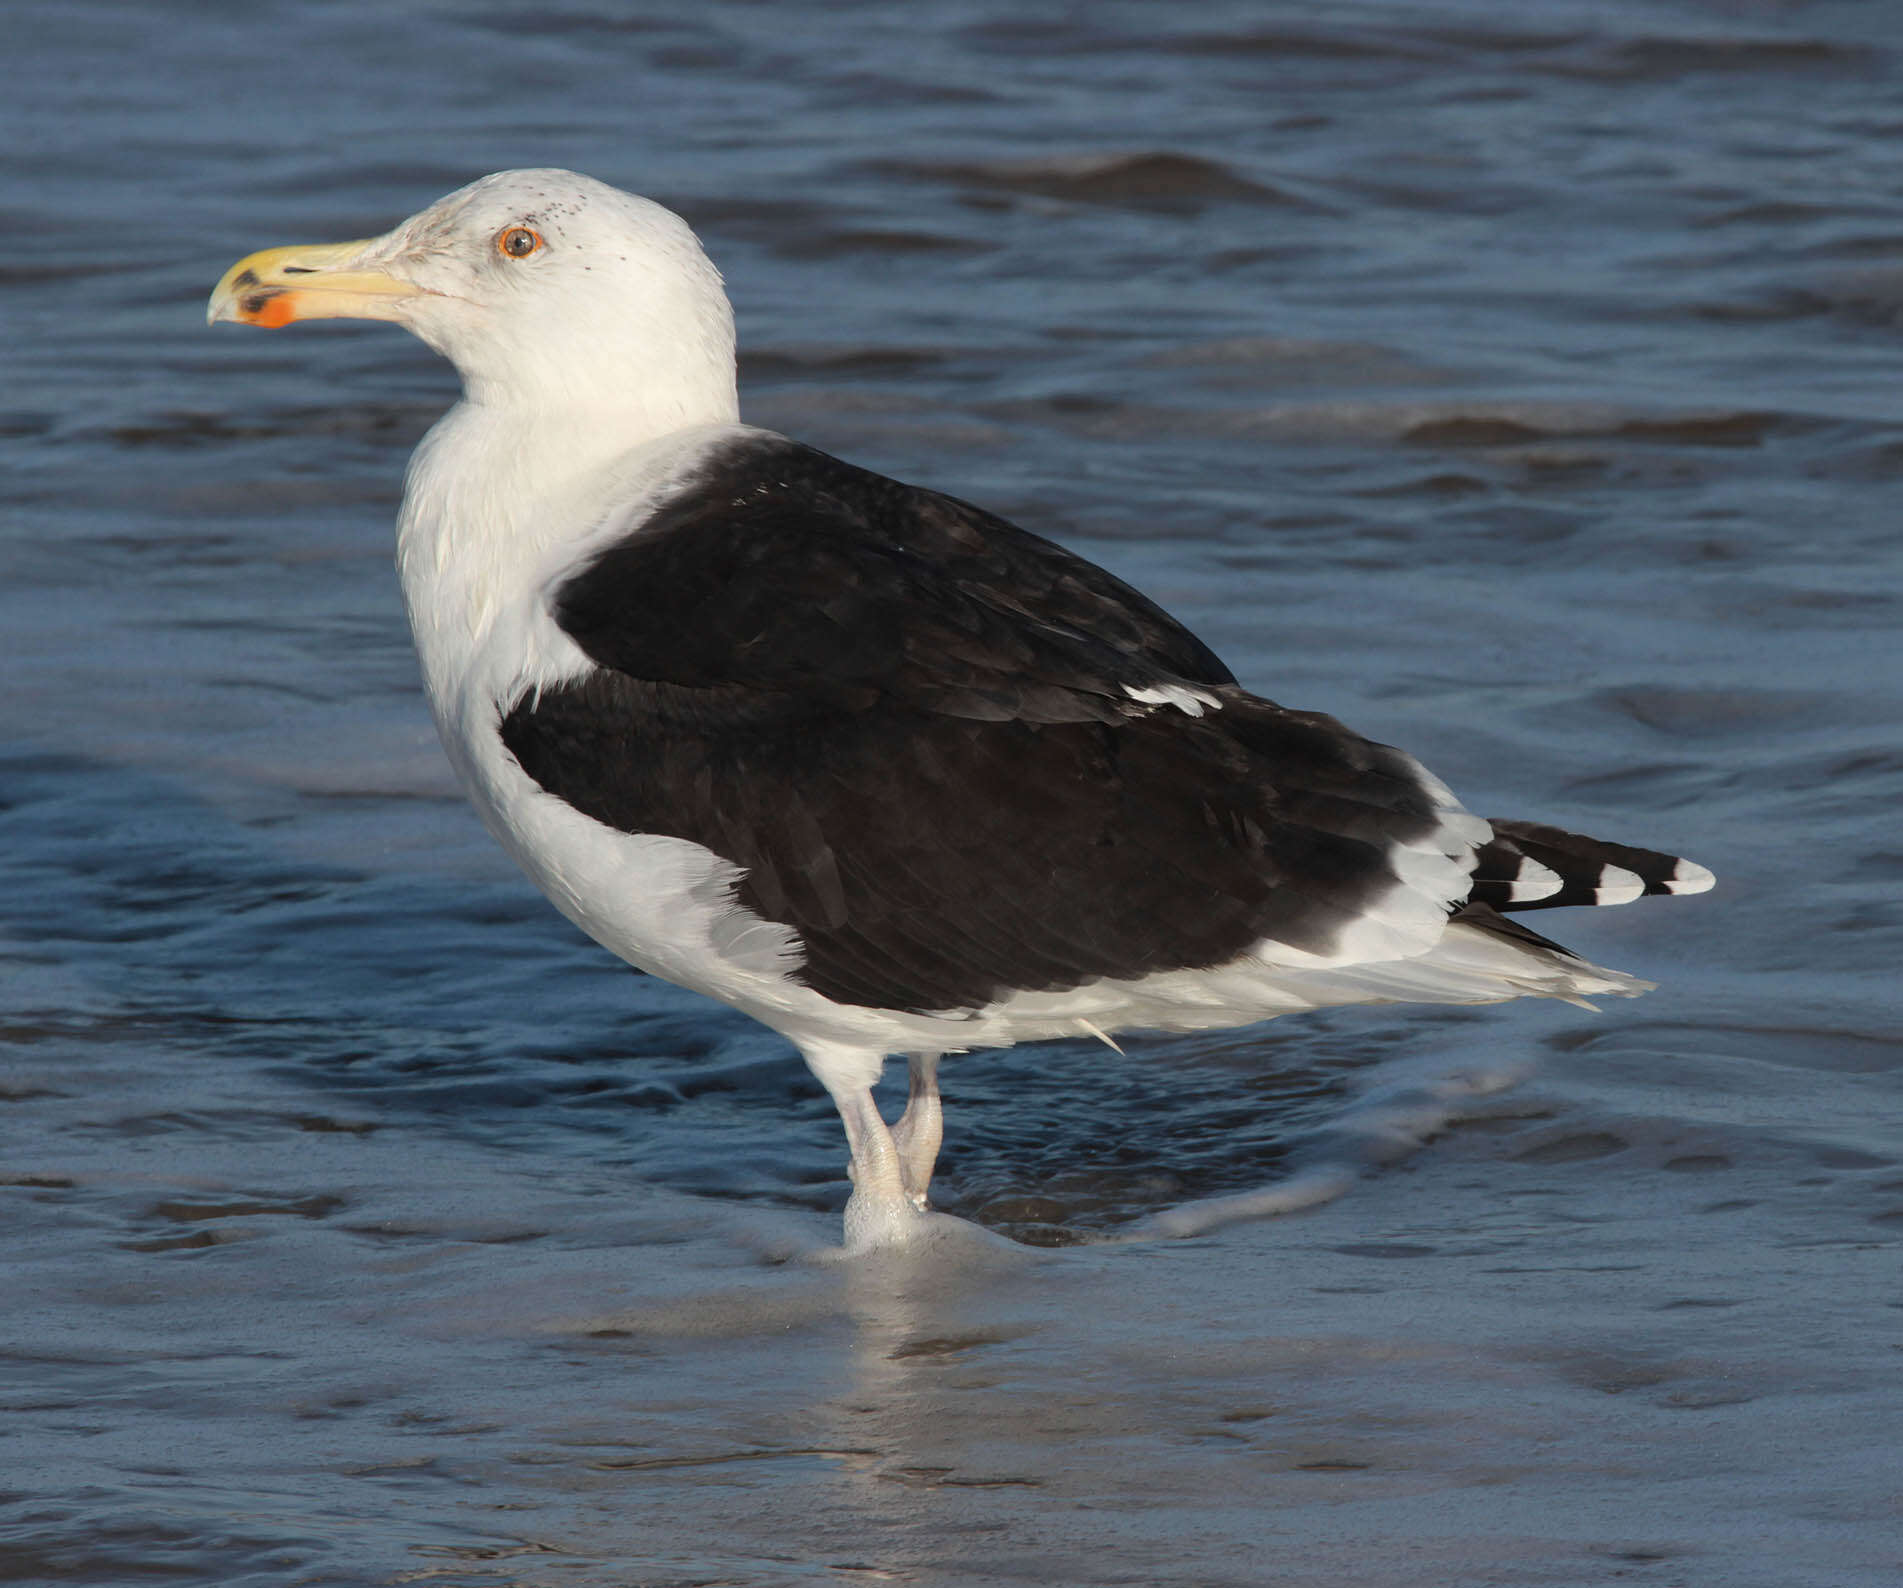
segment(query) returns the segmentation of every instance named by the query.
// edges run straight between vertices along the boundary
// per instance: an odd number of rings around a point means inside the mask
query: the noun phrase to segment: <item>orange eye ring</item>
[[[498,252],[508,258],[518,260],[528,257],[544,247],[544,238],[532,228],[521,225],[512,225],[503,229],[496,237],[495,244]]]

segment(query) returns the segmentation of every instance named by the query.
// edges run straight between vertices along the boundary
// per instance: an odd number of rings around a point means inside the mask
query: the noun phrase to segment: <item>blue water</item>
[[[0,1581],[300,1584],[1617,1584],[1819,1588],[1896,1582],[1899,1155],[1900,585],[1903,11],[1840,3],[1001,4],[160,5],[42,1],[7,10],[0,281],[10,380],[0,404],[0,613],[9,682],[0,713]],[[609,962],[518,879],[457,798],[424,712],[388,557],[404,457],[454,391],[448,369],[389,326],[206,331],[203,298],[231,260],[262,245],[370,235],[489,168],[567,164],[672,204],[700,229],[737,302],[749,418],[1007,514],[1115,568],[1193,624],[1250,686],[1416,751],[1483,813],[1535,817],[1695,855],[1721,875],[1715,894],[1534,923],[1661,991],[1608,1009],[1353,1010],[1212,1036],[967,1056],[950,1067],[941,1205],[1002,1236],[900,1263],[827,1264],[848,1184],[833,1109],[784,1046],[748,1021]],[[1124,1238],[1182,1202],[1278,1185],[1343,1194],[1182,1241]]]

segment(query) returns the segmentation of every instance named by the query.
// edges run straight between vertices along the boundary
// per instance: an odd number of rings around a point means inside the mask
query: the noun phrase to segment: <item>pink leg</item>
[[[913,1205],[922,1211],[927,1205],[927,1194],[942,1140],[943,1128],[942,1104],[937,1082],[938,1054],[914,1055],[909,1060],[910,1088],[906,1110],[892,1132],[904,1189]]]

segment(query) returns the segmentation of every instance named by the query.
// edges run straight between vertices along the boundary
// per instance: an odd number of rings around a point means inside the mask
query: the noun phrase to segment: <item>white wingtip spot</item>
[[[1679,858],[1671,875],[1663,885],[1667,893],[1674,895],[1694,894],[1707,891],[1715,885],[1715,874],[1704,866],[1690,860]]]
[[[1530,901],[1551,896],[1562,889],[1564,882],[1560,874],[1529,856],[1521,856],[1519,870],[1509,887],[1509,901],[1514,902]]]
[[[1618,905],[1636,900],[1645,893],[1645,882],[1636,872],[1607,864],[1603,866],[1595,888],[1594,903],[1599,906]]]
[[[1160,684],[1140,688],[1130,685],[1123,686],[1127,697],[1142,704],[1173,706],[1191,717],[1201,717],[1205,709],[1220,710],[1221,702],[1212,695],[1187,686],[1170,684]]]

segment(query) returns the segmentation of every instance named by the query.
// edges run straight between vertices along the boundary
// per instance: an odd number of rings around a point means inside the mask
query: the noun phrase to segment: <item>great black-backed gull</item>
[[[1408,755],[1244,691],[1215,654],[1153,603],[1101,569],[966,502],[881,477],[739,420],[732,315],[719,275],[685,222],[656,204],[563,170],[518,170],[481,178],[374,240],[268,250],[235,264],[213,292],[207,317],[270,326],[330,316],[403,324],[457,366],[465,393],[415,451],[398,526],[398,563],[431,710],[455,770],[494,835],[568,918],[625,961],[741,1009],[789,1038],[838,1105],[852,1156],[847,1248],[904,1243],[919,1229],[942,1133],[936,1068],[943,1053],[1036,1040],[1232,1026],[1332,1004],[1634,995],[1651,984],[1587,963],[1500,912],[1705,890],[1713,877],[1692,862],[1531,823],[1481,820]],[[910,1059],[909,1106],[889,1128],[871,1093],[888,1055]]]

